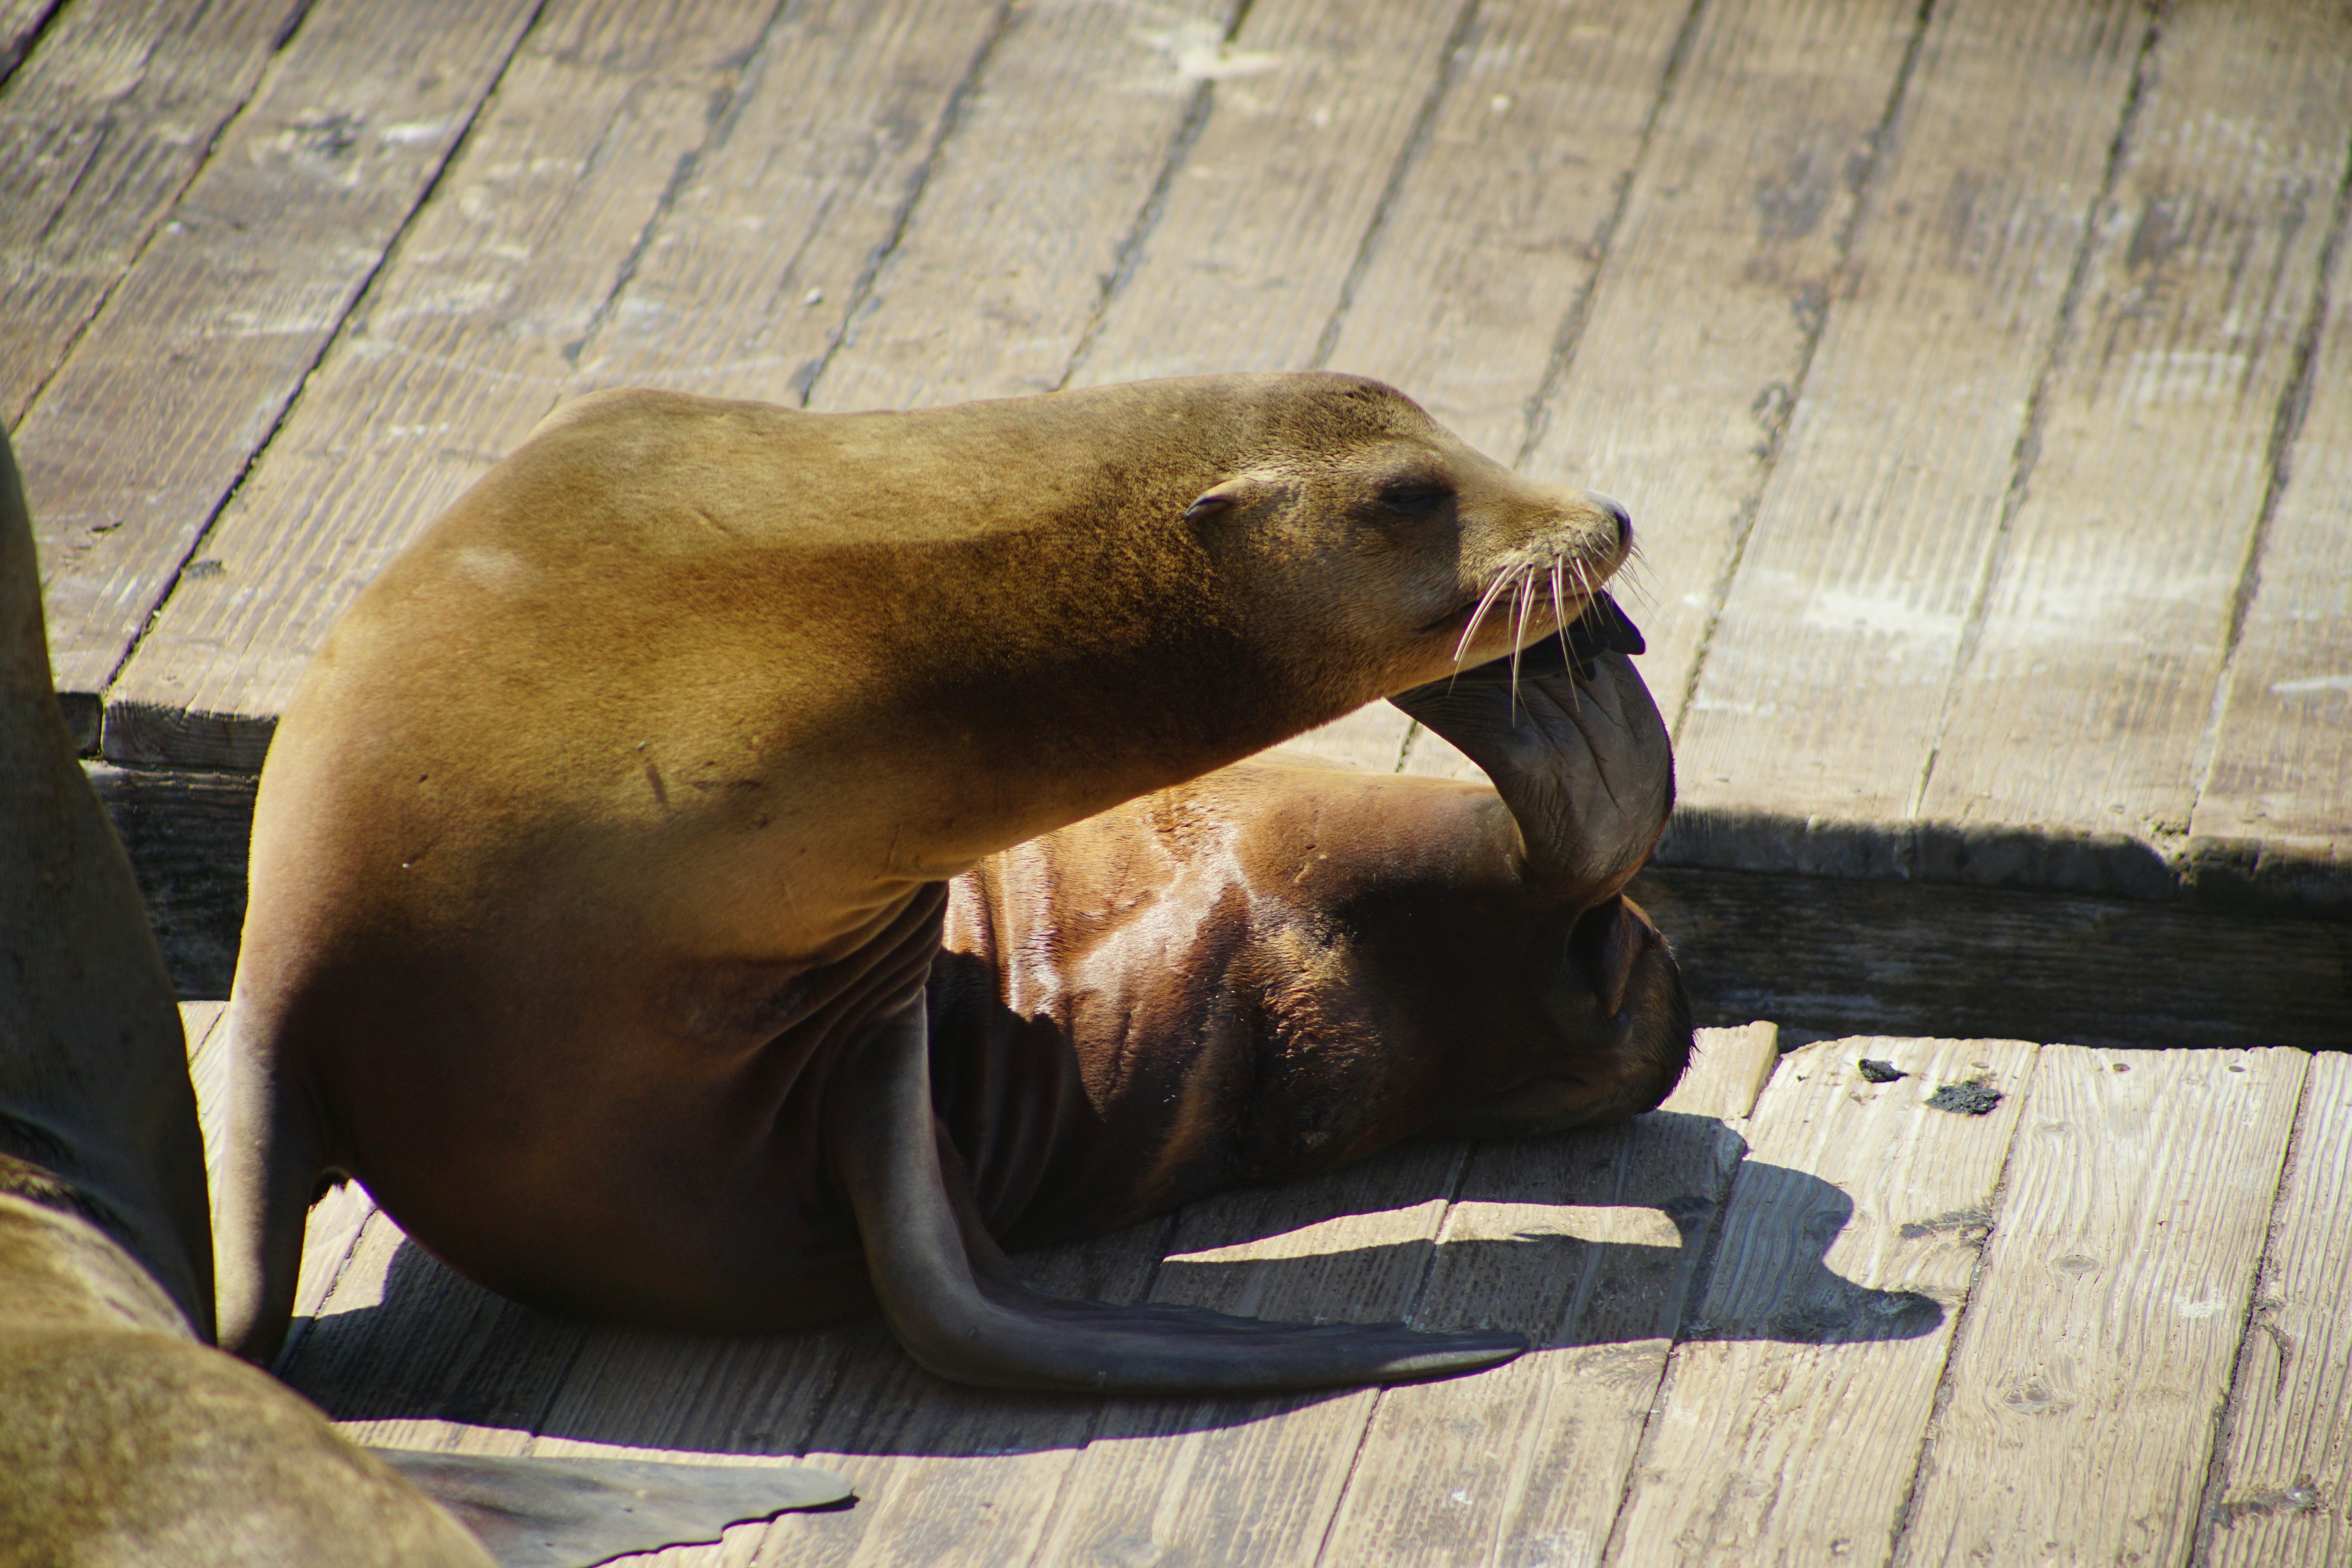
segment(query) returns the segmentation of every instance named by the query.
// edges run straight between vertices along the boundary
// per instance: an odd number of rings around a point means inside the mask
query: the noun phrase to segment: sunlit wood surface
[[[581,1327],[509,1304],[446,1273],[350,1187],[313,1211],[296,1334],[278,1371],[370,1443],[480,1451],[806,1457],[855,1479],[854,1508],[737,1527],[722,1544],[659,1558],[675,1568],[769,1563],[1407,1565],[2116,1563],[2323,1568],[2352,1554],[2352,1345],[2341,1303],[2352,1256],[2352,1057],[2287,1050],[2119,1051],[1994,1040],[1845,1038],[1779,1056],[1772,1028],[1704,1031],[1695,1070],[1664,1108],[1621,1129],[1517,1142],[1418,1144],[1307,1184],[1231,1194],[1099,1242],[1029,1256],[1036,1278],[1068,1293],[1189,1302],[1269,1317],[1516,1328],[1538,1348],[1504,1368],[1438,1384],[1256,1401],[1019,1397],[954,1388],[915,1369],[877,1325],[771,1340],[718,1340]],[[200,1094],[217,1077],[216,1003],[189,1005]],[[1975,1114],[1930,1103],[1954,1083],[1998,1097]],[[1864,1058],[1909,1075],[1873,1083]]]

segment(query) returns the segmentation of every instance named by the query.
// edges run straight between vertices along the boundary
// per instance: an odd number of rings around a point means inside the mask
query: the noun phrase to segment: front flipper
[[[729,1467],[591,1458],[509,1458],[373,1448],[372,1452],[467,1525],[503,1568],[580,1568],[625,1554],[718,1541],[728,1525],[844,1500],[853,1495],[849,1482],[833,1472],[799,1467]]]
[[[1306,1325],[1270,1322],[1172,1305],[1114,1306],[1051,1295],[1018,1280],[984,1229],[950,1198],[938,1154],[929,1084],[926,1016],[920,999],[878,1026],[840,1085],[835,1123],[842,1173],[858,1224],[876,1293],[899,1342],[922,1366],[949,1380],[991,1387],[1095,1393],[1259,1393],[1403,1381],[1476,1370],[1511,1359],[1527,1347],[1520,1335],[1504,1332],[1426,1333],[1401,1325]]]

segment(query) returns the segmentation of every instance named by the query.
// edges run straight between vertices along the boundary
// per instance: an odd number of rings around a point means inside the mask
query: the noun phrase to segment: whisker
[[[1457,667],[1496,600],[1503,590],[1513,579],[1510,574],[1499,574],[1482,595],[1454,651],[1453,659]]]
[[[1530,565],[1515,574],[1514,594],[1516,615],[1511,671],[1510,694],[1513,711],[1517,711],[1519,665],[1528,617],[1533,606],[1534,595],[1532,591],[1534,568]]]
[[[1549,581],[1556,633],[1565,659],[1572,668],[1575,661],[1568,633],[1569,621],[1564,607],[1563,566],[1556,557],[1549,566]]]

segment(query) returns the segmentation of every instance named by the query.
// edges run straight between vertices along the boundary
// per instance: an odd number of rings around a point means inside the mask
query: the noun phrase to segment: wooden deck
[[[279,1370],[369,1442],[490,1452],[803,1456],[856,1481],[855,1507],[735,1528],[721,1545],[659,1556],[671,1568],[784,1564],[1403,1565],[2110,1563],[2318,1567],[2352,1559],[2352,1057],[2282,1049],[2129,1052],[1992,1040],[1841,1039],[1779,1056],[1770,1026],[1705,1033],[1696,1069],[1665,1107],[1620,1130],[1521,1142],[1419,1144],[1314,1183],[1232,1194],[1100,1242],[1030,1256],[1040,1281],[1075,1293],[1183,1301],[1262,1315],[1518,1328],[1540,1348],[1502,1369],[1441,1384],[1248,1402],[1015,1397],[957,1389],[915,1370],[877,1326],[772,1340],[712,1340],[581,1327],[507,1303],[446,1274],[350,1187],[314,1212],[296,1334]],[[217,1073],[214,1003],[188,1008],[200,1094]],[[1959,1082],[2000,1096],[1982,1114],[1934,1108],[1935,1091]],[[1864,1057],[1911,1075],[1876,1085],[1856,1068]]]
[[[1629,600],[1678,747],[1684,806],[1640,892],[1675,942],[1705,1020],[1781,1026],[1716,1033],[1671,1107],[1620,1131],[1511,1146],[1430,1145],[1034,1260],[1060,1289],[1288,1315],[1512,1324],[1545,1348],[1503,1370],[1442,1384],[1251,1404],[1006,1399],[950,1390],[914,1372],[875,1328],[766,1342],[664,1339],[548,1321],[449,1278],[348,1189],[317,1211],[289,1379],[380,1442],[816,1456],[858,1481],[856,1508],[743,1529],[694,1563],[1296,1564],[2352,1562],[2352,1081],[2346,1057],[2269,1048],[2352,1041],[2352,12],[2317,0],[0,0],[0,395],[39,526],[59,691],[129,843],[185,994],[221,997],[234,963],[253,775],[299,670],[358,586],[562,396],[627,382],[844,408],[904,406],[1198,370],[1333,366],[1390,378],[1495,456],[1625,499],[1647,552]],[[1309,739],[1324,753],[1379,769],[1453,773],[1463,760],[1379,706]],[[1982,1117],[1927,1108],[1933,1087],[1983,1078],[2002,1098]],[[202,1089],[217,1005],[190,1004]],[[1873,1086],[1864,1055],[1913,1075]]]
[[[1680,752],[1683,806],[1644,887],[1717,1023],[1769,1015],[1810,1032],[1991,1033],[2146,1045],[2338,1043],[2352,989],[2352,24],[2339,0],[0,0],[0,393],[41,527],[59,687],[127,826],[184,987],[223,994],[241,904],[242,814],[278,711],[326,628],[361,584],[561,397],[642,382],[836,408],[909,405],[1194,370],[1334,366],[1387,376],[1495,455],[1628,500],[1647,552],[1629,595]],[[1372,767],[1448,773],[1463,760],[1381,705],[1310,742]]]

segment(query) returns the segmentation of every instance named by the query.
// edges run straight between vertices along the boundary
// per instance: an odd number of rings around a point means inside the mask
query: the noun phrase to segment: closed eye
[[[1453,498],[1453,492],[1447,488],[1419,485],[1400,485],[1382,489],[1379,493],[1378,500],[1383,508],[1400,516],[1419,517],[1429,515]]]

